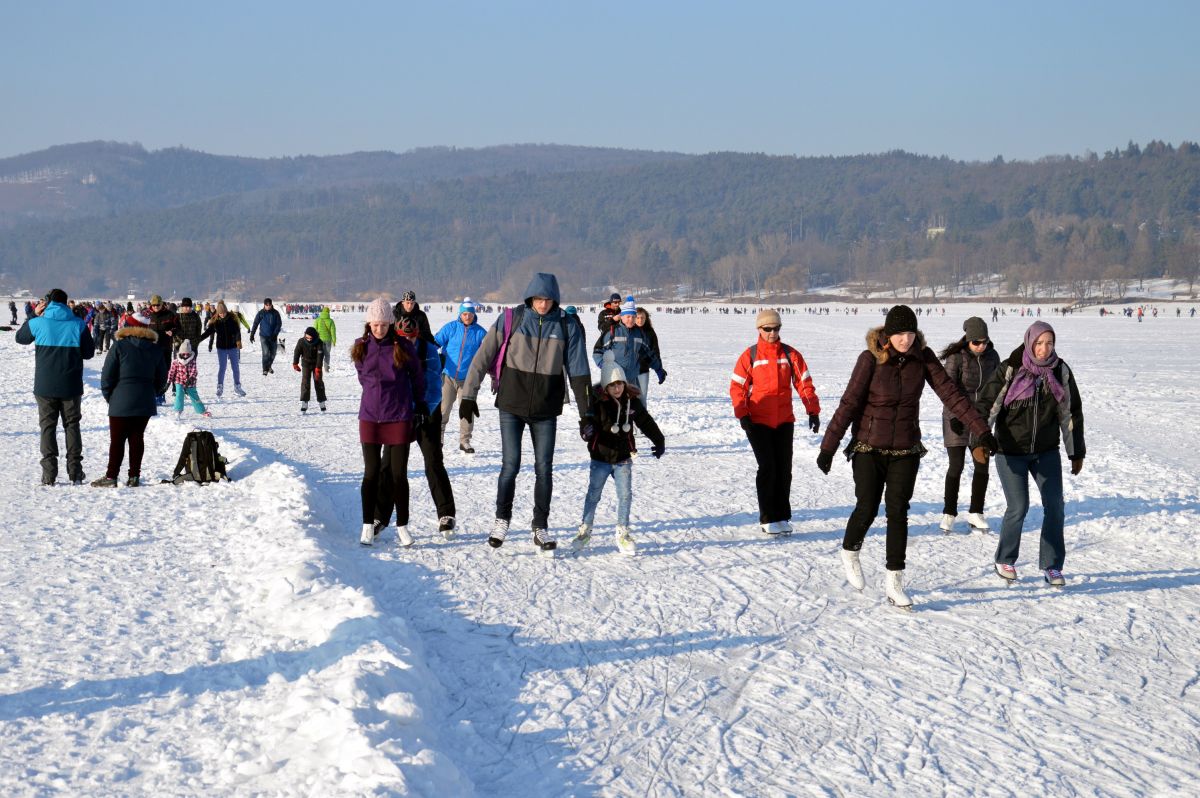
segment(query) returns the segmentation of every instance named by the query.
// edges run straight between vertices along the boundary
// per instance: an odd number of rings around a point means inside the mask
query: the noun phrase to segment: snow
[[[1200,457],[1195,450],[1198,364],[1190,349],[1197,319],[1100,317],[1093,311],[1050,320],[1084,397],[1089,452],[1082,475],[1067,479],[1067,589],[1050,590],[1035,571],[1040,506],[1030,509],[1016,586],[1007,589],[990,571],[996,536],[938,531],[945,463],[936,398],[927,390],[921,419],[928,448],[912,504],[907,580],[916,611],[899,613],[882,598],[883,538],[880,518],[862,550],[867,587],[860,593],[845,585],[837,555],[854,488],[843,457],[825,477],[814,466],[818,437],[797,431],[793,489],[796,535],[773,541],[756,532],[752,454],[731,415],[727,391],[733,360],[753,340],[752,315],[656,315],[669,381],[651,387],[649,403],[668,440],[666,457],[635,462],[633,517],[637,556],[620,556],[614,547],[615,493],[607,487],[590,550],[536,557],[527,530],[534,486],[528,440],[509,543],[496,552],[486,546],[500,461],[496,412],[484,395],[471,457],[456,451],[453,419],[445,448],[460,521],[459,537],[443,543],[415,448],[411,461],[414,548],[399,550],[390,529],[371,550],[357,545],[361,459],[356,430],[358,388],[347,352],[361,319],[338,316],[341,345],[328,378],[330,411],[301,416],[289,348],[310,320],[285,320],[288,348],[271,376],[261,377],[256,349],[243,352],[245,399],[214,400],[216,358],[202,350],[199,387],[215,418],[160,416],[148,428],[144,481],[169,477],[186,430],[202,425],[217,434],[234,480],[224,484],[108,489],[40,486],[32,351],[0,332],[0,453],[6,464],[0,541],[0,792],[6,795],[92,794],[453,795],[1011,795],[1184,795],[1200,791]],[[808,360],[828,421],[879,306],[862,305],[859,315],[784,315],[784,338]],[[587,458],[568,409],[558,439],[551,525],[564,543],[577,525],[587,482]],[[100,356],[88,363],[83,428],[88,479],[102,475],[107,446],[106,409],[96,387]],[[977,306],[955,305],[921,324],[935,348],[953,340]],[[1009,315],[990,327],[1002,352],[1015,345],[1029,320]],[[996,527],[1005,502],[994,476],[985,513]],[[450,316],[435,306],[435,329]]]

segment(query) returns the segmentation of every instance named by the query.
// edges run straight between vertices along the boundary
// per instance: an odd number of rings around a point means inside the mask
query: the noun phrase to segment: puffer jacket
[[[457,381],[465,379],[474,356],[487,333],[484,327],[476,320],[469,327],[463,324],[461,319],[456,318],[443,326],[434,337],[445,357],[444,373]]]
[[[599,337],[595,343],[592,352],[593,360],[597,366],[602,367],[607,358],[622,367],[623,371],[631,377],[640,373],[640,365],[643,359],[647,359],[649,369],[660,375],[665,372],[658,354],[652,347],[648,336],[642,329],[635,326],[627,329],[619,320],[614,322],[610,330]]]
[[[15,335],[16,342],[23,345],[36,344],[33,394],[47,398],[75,398],[83,395],[83,360],[92,358],[95,352],[95,341],[83,321],[74,314],[65,303],[50,302],[40,316],[31,316],[24,322]]]
[[[424,365],[419,359],[411,343],[401,338],[399,344],[405,351],[407,356],[401,369],[394,366],[393,343],[397,337],[390,330],[386,338],[379,340],[369,333],[362,340],[366,342],[362,359],[355,363],[360,384],[363,390],[360,402],[359,419],[366,422],[381,423],[410,420],[413,415],[414,397],[423,396],[425,391]]]
[[[536,273],[525,291],[525,305],[520,321],[511,332],[495,403],[499,409],[527,419],[547,419],[561,415],[567,388],[564,366],[581,418],[590,415],[590,369],[582,336],[576,325],[565,319],[566,314],[559,306],[560,295],[556,277],[550,274]],[[502,312],[486,335],[470,366],[462,394],[463,398],[475,401],[484,378],[498,354],[504,335],[504,316]],[[532,299],[536,296],[550,297],[554,304],[544,317],[532,310]]]
[[[336,346],[337,337],[336,324],[332,318],[329,308],[323,308],[320,313],[314,325],[318,333],[318,337],[329,347]]]
[[[1062,441],[1069,460],[1080,459],[1086,456],[1082,403],[1073,372],[1061,358],[1054,372],[1067,391],[1062,403],[1056,402],[1048,386],[1042,386],[1032,399],[1014,403],[1005,408],[1003,402],[1012,379],[1021,367],[1024,351],[1024,344],[1016,348],[995,372],[981,390],[977,407],[995,427],[995,434],[1001,454],[1034,454],[1057,449]]]
[[[109,351],[102,370],[100,385],[102,394],[109,405],[108,415],[114,417],[149,417],[157,414],[156,396],[166,392],[168,369],[157,342],[159,337],[151,328],[127,325],[116,333],[116,343]]]
[[[960,343],[964,348],[949,355],[945,361],[945,370],[953,382],[958,385],[977,408],[981,390],[991,376],[1000,365],[1000,358],[993,343],[990,339],[983,353],[976,355],[969,348],[964,337]],[[942,420],[944,445],[948,447],[965,447],[973,443],[964,428],[963,434],[953,431],[950,422],[953,416],[947,407],[943,407]]]
[[[181,311],[176,314],[178,330],[173,337],[172,345],[177,350],[184,340],[190,341],[194,353],[198,353],[202,332],[202,325],[200,316],[194,311]]]
[[[749,414],[752,423],[775,428],[795,421],[791,393],[793,386],[809,414],[820,414],[820,403],[805,361],[798,351],[779,342],[772,344],[760,339],[754,346],[746,349],[736,362],[729,389],[735,416],[739,420]],[[753,362],[751,356],[752,349],[754,353]]]
[[[157,333],[157,346],[162,350],[170,351],[173,344],[173,339],[177,334],[179,329],[178,314],[163,305],[158,312],[146,311],[150,321],[148,327]]]
[[[921,394],[927,382],[950,411],[965,424],[972,434],[980,436],[989,431],[985,421],[962,391],[950,378],[920,332],[909,353],[897,354],[886,346],[888,339],[880,325],[867,333],[867,349],[860,354],[839,405],[828,426],[820,448],[827,452],[836,451],[848,427],[853,439],[877,450],[911,450],[921,439],[919,420]]]
[[[217,314],[212,317],[207,328],[200,337],[200,341],[212,337],[217,349],[227,350],[237,348],[241,340],[241,331],[240,320],[230,311],[223,318]]]
[[[633,427],[641,430],[654,445],[662,446],[666,442],[663,434],[640,400],[638,388],[626,382],[625,390],[619,400],[612,397],[597,384],[592,386],[593,393],[592,404],[594,415],[594,436],[587,442],[591,459],[614,464],[627,461],[636,450]],[[628,426],[629,430],[622,430],[621,426]]]

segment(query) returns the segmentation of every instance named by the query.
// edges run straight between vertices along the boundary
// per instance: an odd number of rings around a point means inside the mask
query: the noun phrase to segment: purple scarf
[[[1035,359],[1033,355],[1033,344],[1045,331],[1054,334],[1053,328],[1046,322],[1038,321],[1030,325],[1025,334],[1021,368],[1017,372],[1005,397],[1004,406],[1008,406],[1015,402],[1031,399],[1037,390],[1039,380],[1044,381],[1057,402],[1062,402],[1066,394],[1065,389],[1053,372],[1060,361],[1055,351],[1048,358],[1041,360]]]

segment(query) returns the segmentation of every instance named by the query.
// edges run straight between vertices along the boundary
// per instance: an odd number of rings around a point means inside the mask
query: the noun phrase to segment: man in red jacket
[[[758,464],[756,479],[760,523],[764,532],[771,535],[790,534],[792,530],[790,496],[795,415],[793,411],[791,393],[793,386],[805,406],[810,430],[816,434],[820,427],[820,403],[802,354],[780,341],[781,320],[776,310],[766,309],[757,313],[756,322],[759,340],[739,357],[731,379],[730,392],[735,416],[747,435]]]

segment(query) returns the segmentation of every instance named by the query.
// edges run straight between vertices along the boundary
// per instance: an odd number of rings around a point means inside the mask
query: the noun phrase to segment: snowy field
[[[916,611],[901,613],[882,600],[882,518],[863,547],[868,586],[861,594],[845,584],[836,551],[854,498],[849,466],[839,456],[829,477],[815,469],[818,436],[797,432],[793,495],[796,535],[771,541],[755,531],[754,459],[731,413],[727,387],[734,358],[754,340],[752,316],[656,315],[669,381],[651,389],[650,408],[668,438],[665,458],[638,457],[634,478],[635,558],[620,556],[611,543],[616,501],[610,484],[597,514],[597,541],[583,554],[536,557],[527,533],[534,481],[528,440],[509,545],[496,552],[486,546],[500,461],[496,410],[483,395],[473,457],[445,447],[463,532],[449,544],[436,538],[433,506],[421,471],[411,473],[416,547],[399,551],[392,532],[373,550],[358,546],[361,458],[355,421],[359,391],[347,353],[361,320],[340,316],[328,413],[301,416],[289,349],[309,320],[286,321],[287,353],[265,379],[254,348],[242,353],[247,398],[213,402],[216,356],[202,351],[200,386],[234,481],[219,486],[40,487],[32,351],[0,332],[0,456],[5,464],[0,577],[0,795],[62,795],[801,796],[939,795],[1171,796],[1200,794],[1200,456],[1197,452],[1200,366],[1191,345],[1200,319],[1050,318],[1083,395],[1089,454],[1082,475],[1067,479],[1067,589],[1046,588],[1035,570],[1040,505],[1030,511],[1016,586],[1007,589],[991,571],[996,535],[939,532],[944,461],[937,399],[927,390],[921,419],[928,447],[913,502],[907,578]],[[828,422],[877,308],[856,316],[785,315],[783,337],[808,359]],[[588,472],[571,409],[560,424],[551,525],[565,539],[578,522]],[[102,476],[107,446],[106,407],[97,389],[100,356],[88,365],[83,421],[87,477]],[[189,409],[182,422],[162,416],[149,425],[144,480],[169,476],[185,432],[198,420]],[[959,336],[962,320],[982,308],[959,304],[921,326],[936,348]],[[1017,344],[1028,320],[1008,316],[990,327],[1003,354]],[[994,476],[985,513],[998,520],[1004,499]],[[434,310],[435,330],[450,315]]]

